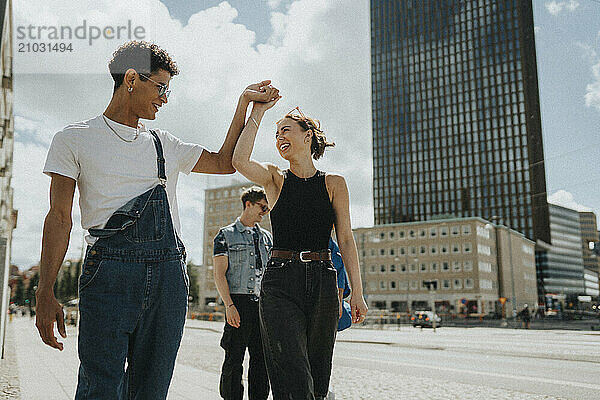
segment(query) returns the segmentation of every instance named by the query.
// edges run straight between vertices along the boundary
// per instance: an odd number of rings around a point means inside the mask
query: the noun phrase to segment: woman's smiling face
[[[293,156],[305,152],[310,153],[310,131],[304,131],[300,125],[295,121],[289,118],[283,118],[277,125],[277,130],[275,136],[277,149],[279,153],[284,159],[288,160]]]

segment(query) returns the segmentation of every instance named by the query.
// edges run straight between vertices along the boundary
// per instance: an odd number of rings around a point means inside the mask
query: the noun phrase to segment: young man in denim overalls
[[[114,54],[108,66],[114,81],[114,94],[104,113],[94,118],[68,126],[54,135],[43,172],[51,176],[50,209],[44,223],[42,246],[40,280],[36,294],[37,304],[36,326],[44,343],[62,351],[63,346],[54,335],[54,322],[62,338],[66,336],[63,312],[53,293],[53,286],[67,249],[72,224],[71,212],[75,186],[79,188],[82,225],[89,233],[86,239],[88,246],[79,282],[80,302],[80,318],[78,350],[80,362],[76,399],[165,399],[167,394],[185,322],[189,282],[186,271],[186,253],[181,240],[176,194],[176,186],[179,173],[229,174],[235,172],[231,164],[232,153],[245,121],[246,108],[251,101],[269,101],[264,92],[269,80],[249,86],[241,96],[222,147],[218,152],[211,152],[198,145],[185,143],[163,130],[145,130],[139,119],[153,120],[158,109],[167,103],[169,80],[178,73],[177,66],[165,51],[150,43],[134,41],[124,44]]]

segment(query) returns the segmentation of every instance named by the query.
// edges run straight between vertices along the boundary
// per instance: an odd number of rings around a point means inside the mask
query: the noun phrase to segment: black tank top
[[[299,178],[289,170],[285,170],[284,175],[284,182],[278,199],[270,214],[273,236],[273,248],[300,251],[317,251],[327,249],[334,221],[334,211],[327,190],[325,180],[325,172],[318,171],[311,178]]]

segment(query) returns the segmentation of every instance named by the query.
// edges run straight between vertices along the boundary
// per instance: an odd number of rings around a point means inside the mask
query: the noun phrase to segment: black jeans
[[[243,366],[243,360],[247,347],[249,353],[248,390],[248,399],[253,400],[267,400],[269,392],[269,382],[265,364],[261,337],[258,306],[258,302],[252,299],[251,295],[240,295],[232,294],[231,297],[240,315],[240,327],[236,328],[226,323],[220,345],[226,351],[220,381],[220,396],[227,400],[242,400],[244,389],[242,382]]]
[[[303,400],[323,399],[327,395],[331,371],[333,351],[337,329],[339,302],[337,292],[337,272],[330,261],[303,262],[272,258],[268,263],[263,278],[260,299],[260,312],[262,336],[266,362],[274,400],[286,399]]]

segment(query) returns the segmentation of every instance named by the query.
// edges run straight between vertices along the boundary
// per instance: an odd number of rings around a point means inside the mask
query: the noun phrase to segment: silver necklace
[[[139,127],[137,128],[136,129],[135,135],[133,139],[129,140],[124,138],[117,133],[109,124],[104,115],[102,115],[104,121],[108,128],[118,137],[123,141],[126,142],[130,143],[134,141],[138,138],[139,134]]]

